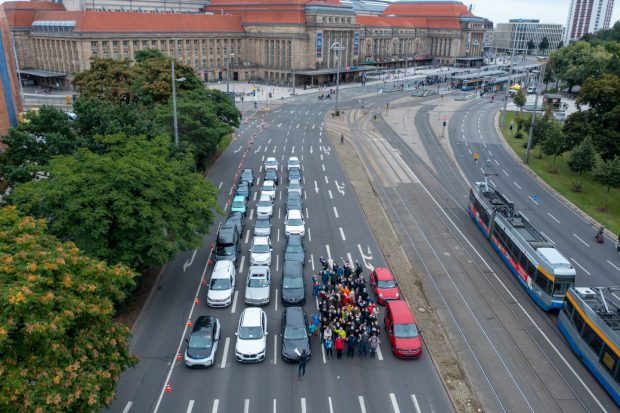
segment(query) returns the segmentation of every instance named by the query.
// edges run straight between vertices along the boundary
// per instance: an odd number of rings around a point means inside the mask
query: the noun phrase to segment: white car
[[[291,169],[292,168],[301,168],[300,162],[298,157],[296,157],[292,156],[291,158],[290,156],[287,162],[287,171]]]
[[[268,180],[267,180],[263,182],[263,185],[261,189],[261,197],[262,199],[263,195],[267,195],[271,197],[271,200],[275,198],[276,187],[274,181]]]
[[[303,237],[305,234],[305,224],[303,216],[300,210],[291,210],[287,212],[285,219],[285,234],[288,236],[292,234],[299,235]]]
[[[272,249],[269,237],[265,236],[254,236],[250,250],[250,257],[251,265],[263,265],[270,266],[271,264]]]
[[[257,217],[272,217],[273,213],[273,206],[272,197],[267,194],[262,194],[261,197],[257,203],[257,210],[256,208]]]
[[[253,235],[258,236],[270,236],[271,234],[271,225],[270,218],[268,217],[262,217],[258,216],[255,221],[254,231]]]
[[[237,337],[235,348],[235,356],[238,362],[259,362],[264,360],[266,355],[267,318],[264,311],[258,308],[247,308],[241,314],[237,331],[235,334]]]
[[[277,171],[278,167],[278,163],[275,157],[268,157],[265,162],[265,171],[272,170]]]
[[[291,180],[288,186],[288,193],[295,192],[297,192],[301,197],[302,195],[302,188],[301,184],[299,180],[295,179],[296,180]]]
[[[265,305],[270,303],[270,287],[271,281],[270,274],[270,270],[268,266],[250,266],[246,283],[245,296],[245,303],[249,305]]]
[[[211,279],[207,296],[207,305],[211,307],[226,307],[232,303],[232,298],[235,287],[235,282],[236,270],[233,262],[228,260],[224,260],[220,261],[216,261]]]

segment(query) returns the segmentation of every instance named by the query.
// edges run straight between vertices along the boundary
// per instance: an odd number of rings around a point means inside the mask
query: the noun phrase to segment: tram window
[[[595,354],[599,355],[601,351],[603,343],[602,339],[595,333],[589,325],[585,324],[582,336],[584,340],[591,348],[595,353]]]
[[[550,287],[550,281],[542,274],[538,271],[536,273],[536,277],[534,281],[544,292],[549,293]]]
[[[563,306],[563,310],[567,316],[571,316],[573,309],[573,305],[570,301],[566,300],[565,299]]]
[[[603,350],[601,358],[601,362],[609,372],[613,374],[617,364],[618,357],[607,345],[603,344]]]
[[[618,368],[615,373],[614,378],[616,382],[620,384],[620,368]]]
[[[535,277],[536,271],[536,269],[529,260],[528,260],[526,264],[526,270],[527,274],[531,277]]]
[[[580,314],[576,311],[574,311],[572,318],[573,323],[576,329],[580,334],[582,330],[584,325],[584,321]]]
[[[560,282],[556,281],[554,284],[553,291],[553,296],[557,297],[561,297],[565,296],[566,292],[570,286],[572,284],[568,282]]]

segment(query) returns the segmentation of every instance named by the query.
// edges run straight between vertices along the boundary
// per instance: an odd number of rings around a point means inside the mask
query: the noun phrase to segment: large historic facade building
[[[440,64],[479,65],[482,59],[482,41],[485,30],[484,19],[474,16],[463,3],[455,1],[402,1],[369,6],[359,0],[342,2],[335,0],[221,0],[177,2],[153,1],[91,1],[65,0],[65,4],[45,2],[7,2],[2,5],[15,40],[15,47],[20,72],[24,78],[48,86],[68,86],[74,73],[88,69],[92,58],[133,59],[137,50],[157,49],[192,67],[206,81],[225,79],[227,67],[231,80],[268,80],[278,82],[290,82],[293,72],[298,83],[334,81],[337,65],[345,78],[352,78],[373,67],[400,67],[431,63]],[[187,11],[189,6],[191,12],[173,13],[171,8]]]

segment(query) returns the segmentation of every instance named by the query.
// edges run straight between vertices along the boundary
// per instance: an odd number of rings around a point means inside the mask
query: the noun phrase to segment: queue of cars
[[[302,212],[301,166],[298,157],[291,157],[287,163],[287,186],[285,229],[287,240],[280,284],[282,303],[286,306],[281,319],[281,346],[283,359],[296,362],[298,353],[305,349],[307,354],[311,353],[308,331],[308,317],[302,307],[306,300],[303,267],[305,263],[305,251],[303,241],[305,222]],[[216,263],[208,286],[207,305],[213,308],[227,307],[232,304],[235,288],[236,268],[239,262],[240,242],[247,213],[247,204],[255,179],[253,170],[248,168],[242,171],[231,205],[231,211],[227,219],[218,230],[215,249]],[[278,183],[278,161],[270,156],[264,164],[265,174],[256,206],[256,217],[250,249],[250,264],[245,285],[244,303],[251,306],[262,306],[270,303],[272,278],[270,268],[272,261],[271,233],[274,201]],[[267,316],[261,308],[249,307],[241,313],[236,331],[235,356],[236,360],[243,363],[260,362],[266,358]],[[219,320],[213,316],[201,316],[197,320],[187,341],[185,360],[186,366],[212,366],[221,332]]]

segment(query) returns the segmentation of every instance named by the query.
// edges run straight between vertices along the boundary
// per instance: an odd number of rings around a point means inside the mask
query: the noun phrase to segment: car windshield
[[[268,253],[269,251],[269,247],[268,245],[260,244],[258,245],[254,245],[252,251],[252,252],[257,253]]]
[[[284,277],[283,280],[283,288],[302,288],[303,286],[303,281],[301,277]]]
[[[257,201],[257,206],[262,207],[268,207],[272,205],[270,201],[267,200]]]
[[[248,283],[248,287],[254,288],[258,288],[270,286],[266,278],[251,278]]]
[[[216,255],[221,256],[229,256],[234,254],[235,252],[235,245],[228,245],[224,246],[220,245],[217,245],[216,254]]]
[[[394,327],[394,336],[398,338],[413,338],[418,337],[418,332],[416,324],[395,324]]]
[[[267,191],[272,191],[274,190],[274,186],[271,184],[264,184],[262,190]]]
[[[273,166],[277,165],[277,161],[275,160],[269,160],[269,158],[266,162],[266,165],[269,166]]]
[[[288,187],[289,191],[294,190],[300,189],[300,187],[299,183],[293,182],[291,182]]]
[[[255,326],[257,327],[240,327],[239,330],[239,335],[238,333],[239,338],[246,340],[252,340],[261,339],[263,336],[263,332],[261,327],[259,326]]]
[[[287,207],[290,209],[300,209],[301,205],[301,204],[300,200],[296,199],[288,202]]]
[[[284,339],[295,340],[300,340],[308,337],[305,328],[303,327],[286,327],[285,330],[284,335]]]
[[[286,250],[285,252],[288,253],[299,253],[303,252],[303,248],[299,245],[289,245]]]
[[[226,290],[230,289],[231,285],[230,280],[227,278],[213,278],[211,281],[210,289],[213,290]]]
[[[232,204],[234,208],[241,208],[245,207],[245,202],[242,200],[236,200],[238,201],[233,201],[233,204]]]
[[[269,220],[257,219],[255,225],[256,227],[261,228],[265,228],[269,227]]]
[[[300,219],[291,218],[287,220],[287,225],[292,226],[301,226],[302,224],[302,220]]]
[[[190,336],[188,347],[192,349],[207,349],[212,347],[213,341],[212,337],[210,333],[206,334],[202,333],[200,334],[195,334]]]
[[[381,280],[377,281],[377,287],[380,288],[392,288],[396,287],[396,282],[393,280]]]

